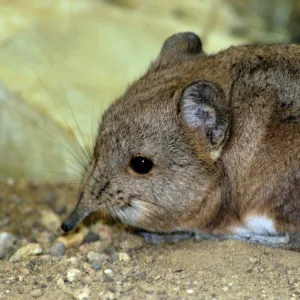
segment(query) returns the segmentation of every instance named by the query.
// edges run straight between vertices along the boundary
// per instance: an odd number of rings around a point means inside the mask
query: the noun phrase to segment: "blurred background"
[[[149,64],[157,55],[163,42],[169,35],[181,31],[193,31],[201,36],[206,52],[213,53],[232,45],[247,43],[300,43],[300,0],[294,0],[163,0],[0,0],[0,180],[10,180],[23,178],[39,181],[70,181],[79,179],[82,167],[87,161],[101,113],[112,101],[124,91],[126,85],[143,73]]]

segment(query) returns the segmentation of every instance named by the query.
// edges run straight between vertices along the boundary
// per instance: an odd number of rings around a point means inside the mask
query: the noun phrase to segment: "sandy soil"
[[[67,237],[63,236],[59,228],[59,222],[64,219],[76,201],[76,185],[41,185],[9,181],[11,182],[0,184],[0,254],[3,258],[0,262],[0,299],[77,299],[262,299],[300,299],[300,253],[293,251],[267,248],[234,241],[204,241],[197,243],[191,240],[175,244],[150,245],[117,224],[108,224],[90,219],[74,233]]]

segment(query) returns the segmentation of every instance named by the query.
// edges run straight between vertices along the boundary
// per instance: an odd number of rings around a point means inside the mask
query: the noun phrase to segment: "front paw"
[[[172,244],[180,242],[188,239],[192,237],[193,237],[193,233],[167,233],[169,234],[161,233],[156,233],[140,231],[140,232],[137,233],[148,243],[149,243],[157,245],[163,243]]]

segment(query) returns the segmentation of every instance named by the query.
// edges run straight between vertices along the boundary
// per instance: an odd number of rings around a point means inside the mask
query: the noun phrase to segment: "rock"
[[[87,258],[90,263],[93,264],[97,264],[101,265],[107,262],[108,258],[109,257],[105,254],[97,253],[98,252],[89,251],[87,254]]]
[[[66,247],[64,243],[60,242],[56,243],[51,247],[49,251],[52,256],[63,256],[66,250]]]
[[[92,268],[97,271],[100,270],[101,266],[100,265],[96,263],[92,263]]]
[[[65,283],[62,277],[58,278],[58,280],[56,282],[56,283],[61,289],[65,284]]]
[[[56,242],[60,242],[64,244],[65,245],[67,249],[73,247],[78,246],[83,243],[84,238],[87,234],[88,233],[88,229],[84,227],[81,227],[79,231],[75,233],[71,233],[67,235],[62,236],[57,239]]]
[[[119,260],[122,261],[130,261],[130,257],[127,253],[123,252],[120,252],[119,255]]]
[[[97,241],[95,242],[89,243],[81,245],[79,248],[79,252],[82,254],[86,254],[90,251],[101,253],[104,252],[107,247],[108,243],[104,241]]]
[[[106,282],[113,282],[114,281],[113,278],[105,274],[104,275],[103,281]]]
[[[0,227],[3,227],[9,224],[10,220],[10,218],[8,216],[4,215],[0,218]]]
[[[109,300],[113,300],[117,299],[115,294],[111,291],[110,290],[108,291],[104,294],[104,299]]]
[[[67,279],[69,282],[73,282],[76,281],[81,278],[82,274],[82,272],[78,269],[74,268],[70,268],[69,270],[68,268],[67,275]]]
[[[46,244],[48,244],[48,246],[55,240],[56,236],[54,233],[55,232],[44,231],[42,232],[38,232],[35,234],[37,243],[39,243],[43,245]]]
[[[39,213],[41,214],[41,219],[40,221],[42,225],[50,231],[55,232],[59,230],[61,225],[61,221],[60,219],[53,211],[49,210],[43,210]]]
[[[81,266],[85,273],[90,274],[88,275],[92,277],[96,274],[96,270],[93,268],[92,267],[89,263],[85,262],[83,262],[83,264]]]
[[[97,233],[90,231],[85,237],[83,243],[90,243],[95,242],[99,240],[99,235]]]
[[[15,249],[17,241],[17,238],[12,234],[7,232],[4,232],[0,233],[0,259],[2,259],[11,254]]]
[[[56,200],[55,194],[51,191],[49,191],[46,195],[43,200],[44,203],[51,208],[54,208]]]
[[[112,241],[112,232],[110,227],[101,223],[102,222],[98,222],[91,227],[91,231],[95,233],[99,236],[101,241],[107,241],[109,245]]]
[[[36,289],[32,291],[31,291],[30,295],[35,298],[37,298],[41,296],[42,296],[43,292],[41,289]]]
[[[20,270],[20,274],[22,274],[24,276],[28,276],[30,274],[30,270],[27,268],[21,268]]]
[[[146,256],[145,258],[145,262],[148,264],[150,264],[154,262],[154,258],[150,256]]]
[[[16,251],[16,253],[8,260],[11,262],[15,262],[20,261],[30,256],[37,255],[42,253],[42,249],[40,245],[35,243],[31,243],[23,247]]]
[[[39,258],[43,261],[46,262],[50,262],[52,257],[50,256],[52,255],[49,255],[45,254],[47,255],[43,255]]]
[[[141,248],[143,246],[143,242],[141,238],[137,236],[133,235],[128,235],[128,238],[120,243],[120,248],[124,250],[128,250],[137,249]]]
[[[92,282],[92,278],[87,274],[81,279],[81,282],[85,284],[86,285],[91,283]]]
[[[7,185],[11,186],[15,185],[15,180],[12,178],[8,178],[6,182],[7,184]]]
[[[12,201],[15,203],[13,204],[20,205],[23,203],[23,200],[17,196],[15,194],[12,198]]]
[[[256,264],[258,261],[258,259],[256,258],[250,257],[249,260],[252,264]]]
[[[107,246],[104,250],[104,254],[105,253],[109,255],[112,255],[116,253],[117,251],[117,249],[112,245]]]
[[[86,287],[82,289],[78,289],[73,292],[72,291],[72,295],[75,299],[80,300],[84,300],[89,299],[90,291],[90,289]]]
[[[65,213],[66,213],[67,209],[67,206],[64,204],[59,205],[55,206],[54,210],[56,214],[57,213],[59,215],[61,215]]]
[[[105,271],[104,269],[104,274],[108,276],[113,277],[113,275],[114,275],[112,270],[110,269],[106,269]]]

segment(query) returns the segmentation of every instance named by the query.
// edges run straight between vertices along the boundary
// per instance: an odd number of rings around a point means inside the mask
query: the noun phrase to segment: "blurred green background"
[[[171,34],[181,31],[193,31],[201,36],[205,52],[212,53],[232,45],[251,43],[300,42],[300,0],[268,0],[262,1],[216,0],[38,0],[1,0],[0,5],[0,153],[0,180],[25,178],[40,181],[67,181],[80,179],[81,165],[86,163],[87,159],[82,148],[86,151],[91,149],[100,115],[113,99],[123,92],[127,84],[143,73],[149,64],[157,55],[164,40]]]

